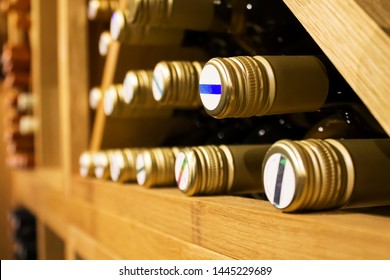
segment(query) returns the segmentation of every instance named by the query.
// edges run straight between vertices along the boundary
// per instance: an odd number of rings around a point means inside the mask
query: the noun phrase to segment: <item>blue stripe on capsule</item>
[[[201,84],[199,85],[200,89],[200,93],[203,94],[221,94],[222,92],[222,85],[218,84]]]

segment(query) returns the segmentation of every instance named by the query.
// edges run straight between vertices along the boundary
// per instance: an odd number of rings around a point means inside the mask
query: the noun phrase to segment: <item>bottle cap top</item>
[[[125,161],[124,155],[122,151],[116,151],[111,153],[110,152],[109,158],[110,156],[110,175],[112,180],[116,182],[119,181],[120,181],[121,175],[123,175],[123,168],[124,170],[126,164]]]
[[[110,164],[108,154],[110,152],[106,152],[100,151],[93,154],[93,164],[95,168],[95,177],[99,179],[107,179],[110,175]]]
[[[320,210],[343,206],[349,199],[354,182],[354,170],[351,158],[344,146],[337,141],[333,140],[306,139],[301,141],[281,140],[272,145],[265,156],[263,164],[263,180],[265,192],[270,202],[276,207],[286,212],[300,211],[305,210]]]
[[[159,63],[158,63],[154,69],[153,74],[153,79],[152,86],[153,96],[156,101],[160,101],[163,97],[163,95],[170,89],[168,89],[170,81],[170,73],[169,69],[166,64],[167,63],[161,62]]]
[[[203,194],[223,194],[229,186],[231,177],[225,153],[225,149],[220,146],[206,145],[204,146],[194,147],[183,149],[177,156],[175,162],[175,179],[179,189],[189,196]]]
[[[295,173],[292,165],[290,160],[284,155],[280,153],[276,153],[271,155],[267,161],[264,168],[264,174],[263,176],[265,192],[270,202],[276,207],[280,209],[284,209],[290,205],[295,195],[296,183]]]
[[[108,52],[110,43],[114,40],[113,39],[111,36],[111,33],[107,31],[105,31],[101,33],[99,40],[99,52],[101,56],[106,56]]]
[[[97,109],[100,102],[102,98],[102,92],[100,88],[98,87],[92,87],[89,93],[89,105],[91,109],[95,110]]]
[[[88,5],[87,15],[89,20],[94,20],[97,16],[100,6],[100,1],[98,0],[89,0]]]
[[[86,151],[82,153],[79,158],[79,172],[82,177],[86,177],[94,175],[93,174],[93,166],[92,153],[88,151]]]
[[[139,82],[136,74],[132,71],[128,71],[126,74],[123,84],[123,99],[126,104],[130,104],[131,103],[133,99],[138,86],[139,86]]]
[[[186,152],[182,151],[177,155],[175,162],[175,179],[178,186],[181,191],[186,192],[191,188],[194,181],[194,177],[196,176],[196,168],[190,168],[190,163],[194,164],[196,160],[193,152],[192,154],[190,150]]]
[[[215,110],[220,103],[223,89],[222,85],[222,81],[220,76],[220,72],[218,71],[217,67],[212,64],[206,64],[203,68],[200,76],[199,87],[201,100],[205,108],[209,110]]]
[[[113,114],[116,106],[117,106],[119,100],[118,93],[116,87],[112,85],[107,88],[104,93],[104,111],[107,116],[109,116]]]
[[[136,176],[137,182],[139,185],[143,185],[146,183],[147,177],[147,170],[146,172],[147,164],[147,160],[144,156],[148,154],[144,152],[143,152],[139,154],[138,153],[136,160],[136,166],[137,174]]]
[[[120,10],[116,10],[112,15],[110,23],[110,30],[111,36],[113,40],[119,40],[120,37],[126,25],[126,18],[124,12]]]
[[[34,134],[38,127],[38,121],[35,116],[29,115],[24,115],[26,116],[21,116],[19,122],[19,130],[20,134],[24,135],[29,134]]]
[[[34,98],[33,94],[25,92],[21,93],[20,92],[17,96],[17,108],[19,112],[21,112],[32,111],[33,109]]]

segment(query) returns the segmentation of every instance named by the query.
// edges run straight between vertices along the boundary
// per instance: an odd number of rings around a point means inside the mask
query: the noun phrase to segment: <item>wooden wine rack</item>
[[[300,214],[282,214],[267,202],[231,196],[187,197],[176,188],[146,189],[136,185],[115,183],[90,179],[83,179],[78,176],[78,160],[80,153],[90,147],[96,149],[103,146],[106,122],[101,107],[97,113],[92,133],[87,99],[90,82],[91,49],[88,45],[88,22],[86,16],[86,0],[32,0],[33,29],[31,42],[33,49],[33,86],[40,100],[37,108],[41,122],[36,149],[38,165],[33,171],[12,171],[12,203],[25,205],[38,216],[39,255],[41,259],[245,259],[390,259],[390,207],[353,210],[345,210]],[[390,62],[390,7],[387,0],[347,0],[343,1],[285,0],[286,4],[302,23],[368,107],[390,136],[390,80],[388,76]],[[113,46],[110,51],[104,70],[102,85],[109,84],[115,77],[115,61],[120,52],[119,46]]]

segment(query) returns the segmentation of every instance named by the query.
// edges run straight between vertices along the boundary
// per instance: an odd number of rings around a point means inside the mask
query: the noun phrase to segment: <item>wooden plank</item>
[[[59,123],[59,117],[58,110],[59,106],[58,89],[57,39],[57,24],[55,20],[56,14],[57,1],[47,0],[32,0],[31,20],[33,21],[30,41],[32,54],[32,86],[34,95],[37,100],[34,105],[34,115],[39,121],[39,128],[35,135],[35,158],[38,166],[53,167],[60,165],[60,144],[59,129],[58,125],[52,125]],[[46,15],[51,13],[50,17]]]
[[[389,35],[390,35],[390,15],[389,17],[390,9],[390,2],[386,0],[356,0],[356,2],[383,30],[385,32]]]
[[[83,0],[58,0],[58,52],[59,94],[60,128],[62,163],[66,177],[65,185],[70,186],[69,181],[70,175],[78,170],[78,162],[80,154],[87,149],[88,144],[89,132],[88,91],[89,91],[88,78],[87,28],[86,9],[86,2]]]
[[[43,260],[64,260],[64,254],[65,242],[58,236],[44,223],[40,220],[38,220],[38,259]]]
[[[67,242],[67,252],[66,259],[100,260],[121,259],[120,257],[105,246],[99,243],[90,236],[83,231],[77,227],[72,226],[69,231]]]
[[[10,230],[11,232],[10,224],[7,218],[12,205],[11,204],[11,177],[9,171],[9,167],[6,166],[6,147],[2,142],[0,145],[0,195],[1,199],[0,208],[0,228],[2,229],[0,232],[0,259],[10,259],[13,257]],[[5,106],[3,106],[4,96],[5,98],[5,91],[3,93],[1,81],[0,84],[0,116],[5,116]],[[2,119],[0,122],[0,135],[4,135],[4,123]]]
[[[366,0],[347,0],[343,1],[335,0],[324,1],[308,0],[284,0],[284,1],[348,82],[356,92],[388,134],[390,135],[390,90],[390,80],[388,76],[390,68],[390,45],[389,30],[390,6],[387,0],[370,1]]]
[[[141,145],[138,143],[144,143],[145,146],[155,146],[159,145],[169,129],[176,125],[166,120],[160,120],[156,117],[147,119],[131,119],[107,118],[104,114],[103,102],[98,107],[96,114],[90,144],[90,150],[100,150],[98,149]],[[105,65],[101,86],[103,88],[115,83],[123,83],[124,78],[127,71],[137,69],[153,69],[155,65],[162,60],[195,60],[206,61],[207,58],[204,52],[199,49],[193,48],[181,48],[177,46],[143,46],[119,44],[118,42],[114,42],[110,46]]]
[[[257,200],[226,196],[212,197],[187,197],[175,188],[155,189],[147,189],[133,185],[120,185],[115,183],[93,180],[75,179],[72,196],[113,217],[124,221],[132,221],[146,227],[152,228],[165,234],[208,249],[232,258],[245,259],[385,259],[390,257],[390,209],[388,208],[380,215],[346,211],[336,211],[306,214],[287,214],[281,213],[272,207],[268,202]],[[96,217],[88,217],[88,221],[96,221]]]
[[[180,259],[228,259],[227,257],[191,243],[185,242],[179,239],[174,235],[168,235],[160,232],[152,227],[148,227],[131,219],[125,219],[113,216],[93,207],[89,206],[85,203],[76,200],[71,203],[69,210],[72,223],[84,231],[102,245],[117,253],[124,259],[169,259],[173,260]]]

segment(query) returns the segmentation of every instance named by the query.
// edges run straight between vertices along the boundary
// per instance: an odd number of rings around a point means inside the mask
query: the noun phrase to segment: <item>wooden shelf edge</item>
[[[285,214],[278,211],[265,201],[232,196],[198,197],[187,197],[175,188],[147,189],[134,185],[124,185],[108,182],[74,177],[71,195],[73,200],[86,205],[94,211],[103,212],[111,217],[112,221],[119,219],[124,223],[150,228],[182,240],[235,259],[386,259],[390,257],[388,249],[390,245],[390,211],[389,207],[368,210],[340,211],[300,214]],[[101,224],[95,213],[92,220],[81,217],[78,210],[70,219],[76,221],[86,231],[93,232],[96,226]],[[105,217],[107,224],[111,218]]]
[[[36,215],[38,219],[46,225],[59,236],[64,239],[66,236],[66,206],[65,189],[63,172],[59,169],[55,168],[38,168],[30,170],[15,170],[11,172],[12,192],[12,205],[22,205],[26,207]]]

